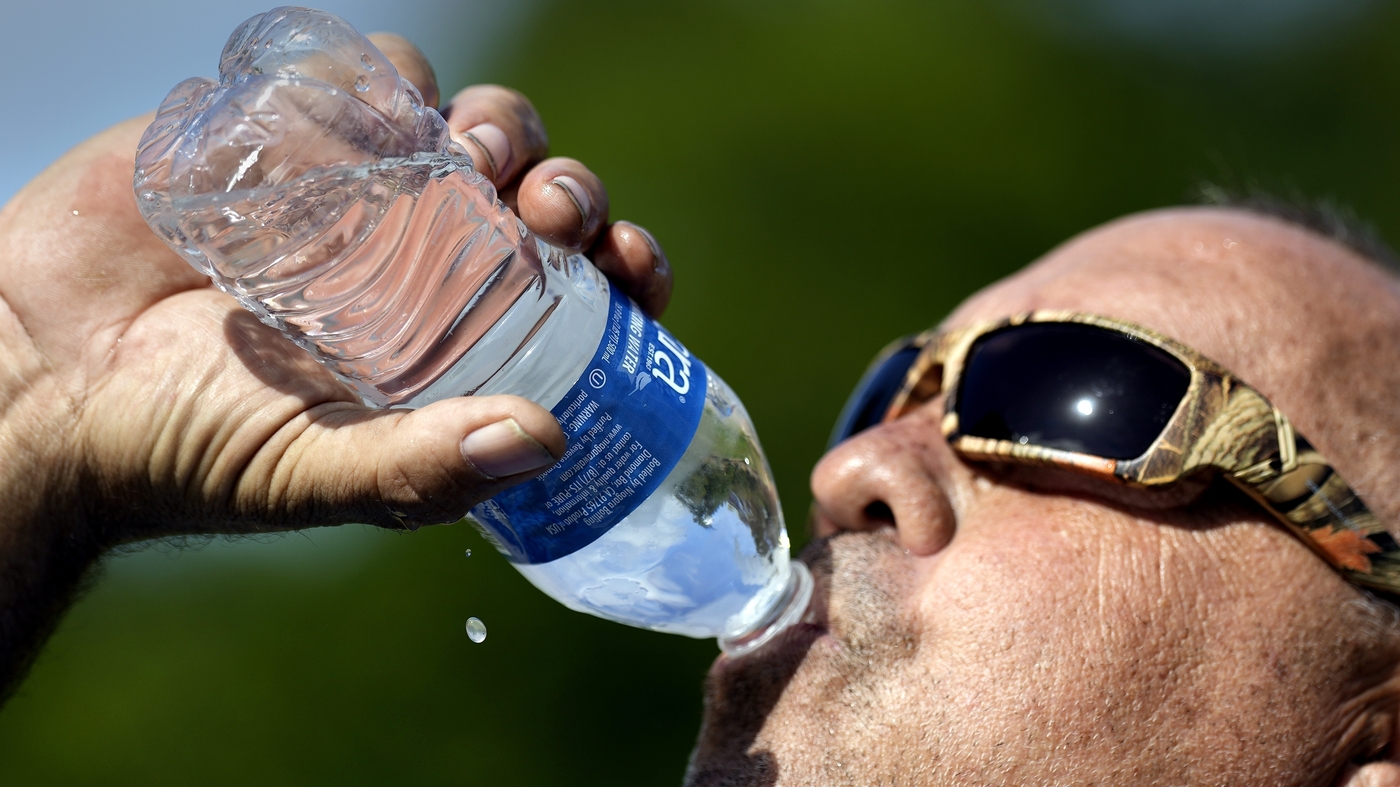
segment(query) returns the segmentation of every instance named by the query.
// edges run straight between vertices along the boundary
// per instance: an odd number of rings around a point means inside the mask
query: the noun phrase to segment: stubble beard
[[[799,626],[760,651],[732,662],[720,658],[707,679],[704,722],[686,774],[686,787],[924,783],[921,774],[909,772],[908,745],[925,745],[918,720],[910,717],[922,681],[913,660],[920,641],[909,594],[911,563],[890,529],[871,533],[850,533],[813,543],[802,553],[818,584],[812,624]]]

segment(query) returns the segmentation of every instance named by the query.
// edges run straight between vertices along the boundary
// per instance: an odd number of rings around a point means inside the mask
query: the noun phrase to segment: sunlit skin
[[[816,619],[758,654],[714,664],[704,725],[687,780],[693,785],[1148,784],[1400,786],[1397,750],[1400,641],[1376,607],[1228,485],[1195,483],[1151,494],[1048,471],[972,466],[957,458],[939,435],[940,402],[844,443],[813,472],[815,544],[806,555],[818,579]],[[512,396],[448,400],[411,413],[367,411],[307,357],[250,317],[156,239],[136,212],[131,187],[132,155],[146,118],[118,126],[72,151],[0,211],[0,693],[9,690],[93,561],[111,545],[188,532],[244,533],[352,521],[402,528],[447,520],[516,478],[488,478],[461,453],[462,437],[507,417],[555,456],[564,439],[548,412]],[[1181,209],[1125,219],[1071,241],[1022,273],[971,298],[947,320],[955,326],[1039,308],[1085,310],[1140,323],[1189,344],[1238,373],[1285,411],[1387,522],[1400,517],[1400,286],[1341,246],[1275,220],[1230,211]],[[609,222],[606,190],[584,165],[546,157],[544,127],[526,99],[487,85],[459,93],[449,112],[453,132],[536,233],[583,250],[654,315],[669,300],[671,274],[656,241],[635,225]],[[406,41],[378,39],[397,67],[433,96],[432,70]]]
[[[805,555],[818,577],[818,620],[766,654],[716,661],[710,677],[704,726],[691,764],[689,785],[1400,785],[1396,751],[1400,637],[1363,595],[1226,482],[1149,493],[1052,471],[974,466],[958,458],[939,434],[942,399],[911,415],[860,434],[832,450],[813,471],[815,543]],[[1388,523],[1400,513],[1400,284],[1340,245],[1281,221],[1232,210],[1183,208],[1129,217],[1077,237],[1020,273],[971,297],[945,321],[953,327],[1041,308],[1092,312],[1142,324],[1193,346],[1255,386],[1285,412]]]
[[[135,148],[150,116],[120,124],[81,145],[42,173],[0,210],[0,698],[4,697],[69,600],[80,577],[103,551],[119,544],[185,533],[249,533],[354,521],[404,529],[457,520],[470,506],[534,472],[494,475],[470,459],[464,437],[511,418],[519,430],[497,430],[488,445],[498,447],[519,434],[547,462],[561,454],[566,440],[549,412],[517,396],[452,398],[415,411],[369,410],[306,354],[260,323],[164,245],[139,216],[132,187]],[[671,277],[667,261],[650,234],[627,222],[609,223],[607,193],[594,173],[572,158],[548,158],[545,130],[528,99],[506,88],[477,85],[452,100],[449,125],[534,232],[570,249],[586,250],[602,270],[655,316],[669,300]],[[438,95],[431,69],[416,48],[397,36],[375,36],[393,62],[427,97]]]

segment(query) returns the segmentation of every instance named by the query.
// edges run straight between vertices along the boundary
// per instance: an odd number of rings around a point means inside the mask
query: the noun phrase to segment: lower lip
[[[713,664],[710,671],[712,676],[718,676],[734,671],[743,670],[759,664],[799,664],[811,649],[818,646],[832,647],[837,644],[825,626],[815,623],[802,622],[793,625],[772,641],[751,653],[736,657],[721,654]]]

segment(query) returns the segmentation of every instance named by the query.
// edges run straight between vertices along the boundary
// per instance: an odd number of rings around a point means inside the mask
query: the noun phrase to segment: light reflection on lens
[[[974,341],[953,400],[962,434],[1118,459],[1131,459],[1141,456],[1167,425],[1190,385],[1190,369],[1165,350],[1109,329],[1079,323],[1028,323],[991,332]]]

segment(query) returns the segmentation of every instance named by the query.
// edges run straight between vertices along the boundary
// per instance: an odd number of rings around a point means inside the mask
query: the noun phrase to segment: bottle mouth
[[[772,640],[779,634],[804,618],[813,596],[814,582],[809,570],[802,562],[795,560],[789,564],[790,570],[786,587],[768,615],[753,628],[742,634],[732,637],[721,637],[718,641],[721,651],[728,656],[737,657],[752,652]]]

